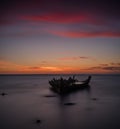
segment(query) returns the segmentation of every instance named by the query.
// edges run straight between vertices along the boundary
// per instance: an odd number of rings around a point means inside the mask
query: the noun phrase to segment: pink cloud
[[[98,24],[101,22],[92,16],[89,16],[88,14],[81,12],[83,13],[77,13],[79,12],[75,13],[70,14],[72,13],[58,12],[52,12],[50,13],[46,13],[39,15],[25,15],[18,17],[22,20],[28,21],[41,22],[45,22],[60,23],[66,24],[73,23],[85,23],[96,24],[94,23]]]
[[[93,31],[89,32],[85,32],[71,31],[62,31],[64,32],[60,31],[48,31],[49,33],[60,36],[64,37],[77,38],[84,38],[99,37],[120,37],[120,32],[111,32],[113,31],[109,32],[107,31],[97,32],[91,32]]]

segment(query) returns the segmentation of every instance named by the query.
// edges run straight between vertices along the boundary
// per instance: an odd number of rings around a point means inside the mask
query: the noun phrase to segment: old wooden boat
[[[52,90],[60,94],[67,93],[82,89],[87,88],[89,87],[89,83],[91,79],[91,76],[89,76],[86,80],[82,81],[77,81],[79,80],[75,79],[74,75],[73,77],[69,77],[69,79],[63,79],[62,77],[59,79],[57,79],[53,78],[53,79],[49,81],[50,87]]]

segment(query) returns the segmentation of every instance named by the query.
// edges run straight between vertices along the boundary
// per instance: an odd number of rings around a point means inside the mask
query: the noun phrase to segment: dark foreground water
[[[8,94],[4,96],[0,95],[0,125],[0,129],[120,129],[120,75],[92,75],[91,88],[88,90],[84,90],[77,92],[64,96],[60,96],[50,91],[48,81],[54,77],[60,77],[53,75],[33,75],[29,76],[0,76],[0,94],[4,92]],[[86,75],[77,75],[76,78],[80,80],[88,78]],[[41,120],[40,123],[36,123],[37,119]],[[72,105],[67,105],[67,103],[72,103]],[[66,74],[65,78],[69,77]]]

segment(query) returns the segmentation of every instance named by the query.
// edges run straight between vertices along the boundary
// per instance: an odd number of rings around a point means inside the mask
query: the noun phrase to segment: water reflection
[[[70,105],[74,105],[72,103],[74,103],[74,102],[71,102],[72,100],[78,99],[77,97],[80,97],[81,98],[80,96],[82,95],[86,95],[88,98],[91,98],[91,87],[90,86],[85,89],[81,89],[82,90],[75,91],[71,93],[63,94],[58,96],[58,101],[59,103],[58,104],[59,104],[59,106],[63,106],[65,103],[69,103],[68,105],[70,106]],[[71,103],[71,104],[70,103]]]
[[[54,126],[59,129],[60,127],[60,129],[64,129],[68,128],[71,129],[76,128],[74,129],[79,129],[78,122],[80,125],[80,121],[83,121],[85,118],[83,114],[87,111],[82,108],[84,108],[88,107],[91,96],[90,97],[91,92],[91,88],[87,88],[89,89],[80,90],[72,93],[61,95],[57,95],[57,97],[52,99],[56,99],[54,107],[53,112],[57,112],[58,115],[55,118],[51,117],[53,118],[55,122],[54,123],[55,125]],[[86,99],[83,98],[86,97]],[[59,124],[59,128],[58,126]]]

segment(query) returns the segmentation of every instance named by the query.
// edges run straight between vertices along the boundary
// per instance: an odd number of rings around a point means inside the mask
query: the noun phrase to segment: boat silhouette
[[[67,93],[82,89],[84,89],[90,87],[89,84],[91,79],[91,75],[90,77],[89,75],[87,79],[83,81],[77,81],[79,80],[75,79],[75,76],[71,77],[67,78],[69,79],[63,79],[62,77],[59,79],[57,79],[53,78],[53,79],[49,81],[50,87],[50,89],[59,94]]]

